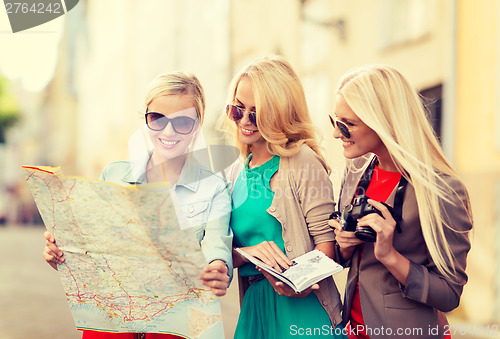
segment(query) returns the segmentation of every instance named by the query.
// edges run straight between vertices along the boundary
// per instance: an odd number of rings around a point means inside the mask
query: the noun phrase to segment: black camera
[[[345,206],[341,214],[340,219],[340,223],[343,230],[351,232],[355,232],[355,235],[357,238],[366,242],[376,242],[376,233],[371,227],[367,226],[357,226],[357,220],[367,215],[372,213],[376,213],[382,216],[381,212],[367,202],[368,198],[365,194],[355,197],[353,204]]]

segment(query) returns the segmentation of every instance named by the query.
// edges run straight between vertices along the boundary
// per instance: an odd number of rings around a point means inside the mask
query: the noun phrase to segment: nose
[[[340,130],[340,128],[336,125],[337,126],[333,127],[334,131],[333,129],[333,136],[335,139],[339,139],[343,137],[343,135]]]
[[[241,126],[242,125],[247,125],[245,126],[251,125],[253,126],[249,118],[250,111],[249,110],[245,110],[242,119],[240,121]]]
[[[173,128],[172,121],[168,121],[166,126],[165,127],[162,131],[162,135],[163,134],[167,136],[172,136],[177,134]]]

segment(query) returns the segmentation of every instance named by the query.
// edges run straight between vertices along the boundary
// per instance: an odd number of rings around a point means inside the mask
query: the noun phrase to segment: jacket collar
[[[338,207],[339,212],[342,212],[343,208],[347,205],[351,204],[357,188],[360,182],[360,181],[371,161],[375,156],[375,154],[371,154],[368,156],[363,156],[354,160],[352,165],[357,169],[353,171],[348,169],[341,186],[341,190],[339,202]],[[397,189],[397,185],[391,193],[386,202],[393,207],[394,203],[395,194]]]
[[[148,153],[140,158],[128,161],[130,165],[128,170],[124,174],[121,180],[126,183],[130,185],[147,184],[146,171],[147,165],[152,153]]]
[[[341,189],[339,202],[338,207],[339,211],[342,212],[343,208],[347,205],[351,204],[353,198],[360,181],[371,161],[376,155],[372,154],[368,156],[364,156],[354,159],[351,165],[356,169],[352,170],[348,168],[341,185]]]
[[[200,185],[201,175],[201,166],[198,161],[197,161],[190,155],[186,160],[182,170],[178,182],[174,186],[174,188],[178,186],[183,186],[192,191],[195,192],[197,191]]]

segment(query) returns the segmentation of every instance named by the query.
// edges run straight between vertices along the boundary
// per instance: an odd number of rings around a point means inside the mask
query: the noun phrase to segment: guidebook
[[[276,270],[259,259],[249,254],[238,248],[235,250],[255,265],[261,268],[292,288],[295,292],[299,293],[316,283],[343,270],[342,266],[331,259],[322,252],[318,250],[314,250],[304,254],[291,260],[293,264],[287,269],[280,273]]]

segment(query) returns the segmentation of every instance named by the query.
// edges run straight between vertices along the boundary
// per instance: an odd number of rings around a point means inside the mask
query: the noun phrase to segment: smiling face
[[[235,123],[238,129],[238,136],[240,141],[244,144],[252,146],[256,146],[259,144],[265,144],[266,142],[256,126],[252,124],[249,118],[249,112],[255,112],[255,100],[251,80],[245,76],[240,81],[237,87],[233,104],[241,108],[244,112],[243,118]]]
[[[338,127],[334,129],[334,137],[343,141],[344,155],[347,159],[352,159],[363,155],[370,152],[376,154],[380,157],[385,157],[387,153],[387,149],[376,132],[366,125],[354,112],[347,103],[342,95],[337,95],[335,113],[337,119],[342,122],[348,127],[351,136],[349,139],[342,135]]]
[[[175,158],[186,153],[199,126],[198,119],[191,133],[185,135],[177,133],[174,129],[170,121],[162,131],[155,131],[148,129],[150,138],[154,147],[153,155],[152,156],[156,163],[160,163],[167,160]],[[154,98],[148,106],[148,112],[154,112],[163,114],[170,119],[181,116],[187,116],[193,119],[197,119],[197,114],[194,105],[192,95],[165,95]]]

